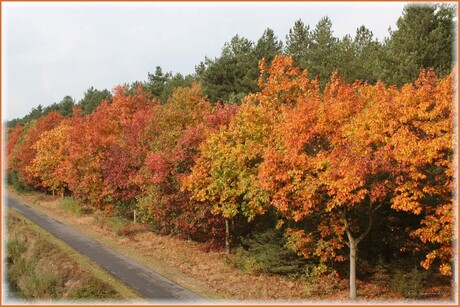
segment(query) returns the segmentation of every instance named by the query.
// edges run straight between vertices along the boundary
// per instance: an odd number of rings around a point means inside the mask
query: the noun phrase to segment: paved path
[[[121,281],[138,291],[142,295],[151,300],[156,302],[171,303],[210,303],[195,293],[182,287],[176,283],[154,272],[129,258],[78,232],[42,213],[35,210],[13,198],[6,196],[6,200],[7,206],[21,214],[70,246],[80,253],[86,256],[101,267]]]

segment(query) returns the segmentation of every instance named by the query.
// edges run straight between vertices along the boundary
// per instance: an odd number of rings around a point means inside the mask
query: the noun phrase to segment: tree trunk
[[[229,220],[227,219],[225,219],[226,234],[225,241],[225,251],[228,255],[230,252],[230,233]]]
[[[349,253],[350,259],[350,281],[349,279],[350,285],[350,299],[355,300],[357,299],[356,278],[356,264],[357,250],[357,246],[356,242],[353,240],[349,242],[350,248],[350,255]]]
[[[137,222],[137,214],[136,209],[134,209],[133,214],[133,223],[136,224]]]
[[[355,238],[351,232],[349,224],[347,218],[346,211],[344,208],[343,215],[343,221],[345,226],[346,234],[348,238],[348,244],[350,251],[349,255],[350,267],[350,280],[349,278],[350,286],[350,300],[357,300],[356,274],[356,266],[358,245],[360,241],[366,237],[369,233],[372,227],[372,211],[369,212],[369,222],[367,228],[359,237],[355,239]]]

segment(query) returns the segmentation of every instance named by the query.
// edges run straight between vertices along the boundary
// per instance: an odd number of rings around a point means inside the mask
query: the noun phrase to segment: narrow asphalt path
[[[13,198],[5,196],[7,206],[21,214],[67,244],[80,253],[86,256],[105,270],[118,279],[136,290],[142,295],[149,299],[156,302],[171,303],[201,304],[209,302],[206,299],[170,280],[154,272],[129,258],[78,232],[42,213],[37,211]]]

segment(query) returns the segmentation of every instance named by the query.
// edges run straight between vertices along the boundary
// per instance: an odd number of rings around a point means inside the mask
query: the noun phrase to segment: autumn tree
[[[327,209],[337,213],[339,217],[347,238],[346,243],[349,248],[350,274],[350,299],[356,299],[356,270],[358,255],[358,245],[367,236],[374,226],[374,220],[382,206],[388,206],[388,201],[394,188],[393,179],[398,170],[397,166],[392,163],[389,147],[385,140],[391,133],[391,126],[383,124],[393,116],[394,108],[388,108],[388,102],[392,102],[393,90],[387,90],[382,83],[375,86],[362,85],[358,83],[353,86],[344,85],[336,97],[332,98],[332,102],[330,111],[333,115],[332,120],[340,114],[335,105],[347,106],[346,117],[339,120],[335,133],[330,138],[330,150],[325,159],[327,166],[319,175],[320,180],[324,183],[328,196]],[[331,98],[325,93],[324,100],[329,102]],[[331,80],[328,86],[333,85],[334,79]],[[379,102],[375,103],[377,96]],[[384,104],[387,108],[383,109]]]
[[[238,112],[229,125],[227,129],[221,129],[215,133],[209,135],[200,147],[200,155],[193,169],[192,174],[185,179],[184,187],[192,193],[192,198],[206,206],[210,206],[215,214],[223,216],[226,221],[226,251],[230,251],[230,224],[239,214],[250,221],[256,216],[264,213],[269,202],[268,194],[256,184],[259,165],[263,160],[264,149],[270,140],[273,125],[275,124],[282,105],[290,105],[295,99],[295,93],[300,92],[302,87],[309,87],[301,77],[296,84],[292,84],[289,80],[300,73],[299,69],[292,66],[292,57],[278,57],[274,59],[270,69],[266,69],[264,61],[260,62],[261,73],[259,81],[259,86],[264,89],[258,93],[252,94],[245,98]]]
[[[190,200],[187,192],[181,190],[181,179],[189,173],[198,152],[198,146],[203,140],[206,131],[215,129],[228,122],[236,107],[216,105],[214,108],[204,97],[200,85],[194,84],[189,88],[177,88],[166,104],[160,107],[142,133],[145,138],[145,144],[148,152],[137,179],[143,193],[139,199],[139,204],[151,219],[157,230],[163,233],[175,233],[194,238],[197,233],[203,233],[202,228],[211,225],[211,220],[207,226],[203,219],[208,218],[207,211],[196,207]]]
[[[419,228],[411,230],[411,235],[421,241],[426,257],[421,264],[426,270],[435,263],[443,275],[452,275],[453,245],[456,235],[453,228],[454,220],[453,196],[454,184],[454,138],[453,103],[454,96],[453,73],[440,81],[432,70],[421,72],[415,83],[404,85],[396,101],[396,116],[394,132],[389,142],[393,149],[394,158],[397,162],[400,171],[395,178],[396,184],[392,201],[392,208],[396,210],[410,213],[421,217]]]
[[[112,185],[105,177],[109,174],[106,170],[107,160],[119,158],[110,155],[114,153],[113,146],[118,143],[124,129],[133,119],[135,113],[142,110],[152,102],[152,98],[139,87],[132,96],[126,87],[117,87],[114,91],[113,101],[110,105],[108,100],[103,101],[92,113],[84,117],[76,117],[71,124],[70,141],[73,145],[69,154],[70,167],[68,177],[69,188],[76,197],[94,207],[110,210],[117,201],[113,197],[117,186]]]
[[[7,165],[7,172],[10,173],[12,157],[11,156],[16,145],[17,145],[21,138],[23,133],[23,126],[18,124],[13,128],[8,128],[4,136],[6,140],[6,144],[5,153]]]
[[[20,142],[23,138],[23,126],[18,124],[13,128],[8,128],[3,136],[6,140],[5,152],[5,156],[6,172],[8,183],[12,184],[16,188],[20,188],[20,182],[18,177],[17,168],[17,152],[16,147]]]
[[[17,142],[12,152],[12,159],[10,163],[13,167],[12,171],[17,172],[20,181],[24,184],[35,187],[40,187],[40,179],[26,169],[32,164],[32,163],[37,153],[35,146],[34,148],[35,143],[39,140],[42,134],[58,126],[63,119],[63,116],[57,112],[52,112],[36,120],[31,121],[24,126],[22,136]]]
[[[288,109],[273,131],[274,141],[268,144],[259,173],[259,184],[266,191],[271,193],[271,203],[295,226],[286,228],[289,244],[294,250],[308,258],[317,257],[323,262],[329,259],[342,262],[345,258],[342,249],[347,244],[349,248],[350,274],[350,298],[356,299],[356,262],[358,245],[371,231],[374,219],[383,208],[404,211],[419,216],[425,209],[429,216],[421,220],[420,225],[411,231],[411,236],[419,236],[422,242],[430,242],[437,246],[429,253],[422,265],[428,268],[435,258],[440,260],[442,274],[449,274],[450,250],[453,238],[450,226],[451,220],[452,162],[452,114],[448,103],[452,101],[451,80],[445,80],[438,85],[432,74],[422,74],[417,84],[405,86],[401,93],[378,82],[375,86],[360,83],[348,84],[335,73],[327,84],[323,94],[316,90],[303,90],[303,98],[297,100],[292,109]],[[430,190],[429,185],[443,185]],[[436,179],[428,184],[427,178]],[[429,152],[429,159],[422,158]]]
[[[53,195],[57,190],[64,197],[64,191],[67,186],[67,159],[71,145],[69,141],[69,127],[63,123],[62,123],[54,129],[44,132],[40,137],[40,138],[33,146],[37,153],[31,165],[26,168],[27,172],[31,173],[32,176],[39,178],[41,186],[46,189],[52,191]]]
[[[205,206],[210,206],[214,214],[222,216],[225,220],[226,234],[225,244],[227,253],[230,249],[230,224],[238,214],[242,214],[251,220],[256,214],[262,214],[264,210],[260,203],[262,196],[253,187],[252,183],[256,177],[258,161],[262,147],[255,151],[253,146],[263,141],[266,136],[262,127],[256,127],[255,122],[264,123],[266,119],[257,108],[249,104],[243,104],[238,113],[227,129],[222,129],[208,137],[205,142],[200,148],[200,155],[197,160],[197,165],[193,167],[193,173],[186,180],[184,185],[192,194],[192,199]],[[250,126],[242,127],[237,124],[241,124],[251,118]]]

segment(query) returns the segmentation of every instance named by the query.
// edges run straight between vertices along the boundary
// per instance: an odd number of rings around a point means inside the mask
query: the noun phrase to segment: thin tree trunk
[[[354,241],[350,242],[349,241],[350,247],[350,281],[349,279],[350,285],[350,299],[355,300],[357,299],[356,277],[356,265],[357,249],[357,245]]]
[[[229,220],[227,219],[225,219],[226,234],[225,241],[225,251],[228,255],[230,252],[230,233]]]
[[[368,235],[372,227],[372,212],[370,209],[369,216],[369,220],[367,228],[357,239],[354,238],[349,225],[346,214],[346,210],[344,208],[343,215],[343,220],[345,227],[346,233],[348,238],[348,242],[347,244],[350,250],[349,256],[350,258],[350,277],[349,281],[350,285],[350,300],[357,300],[356,274],[356,267],[357,257],[358,245],[361,240]]]
[[[137,222],[136,209],[134,209],[133,216],[133,223],[136,224]]]

